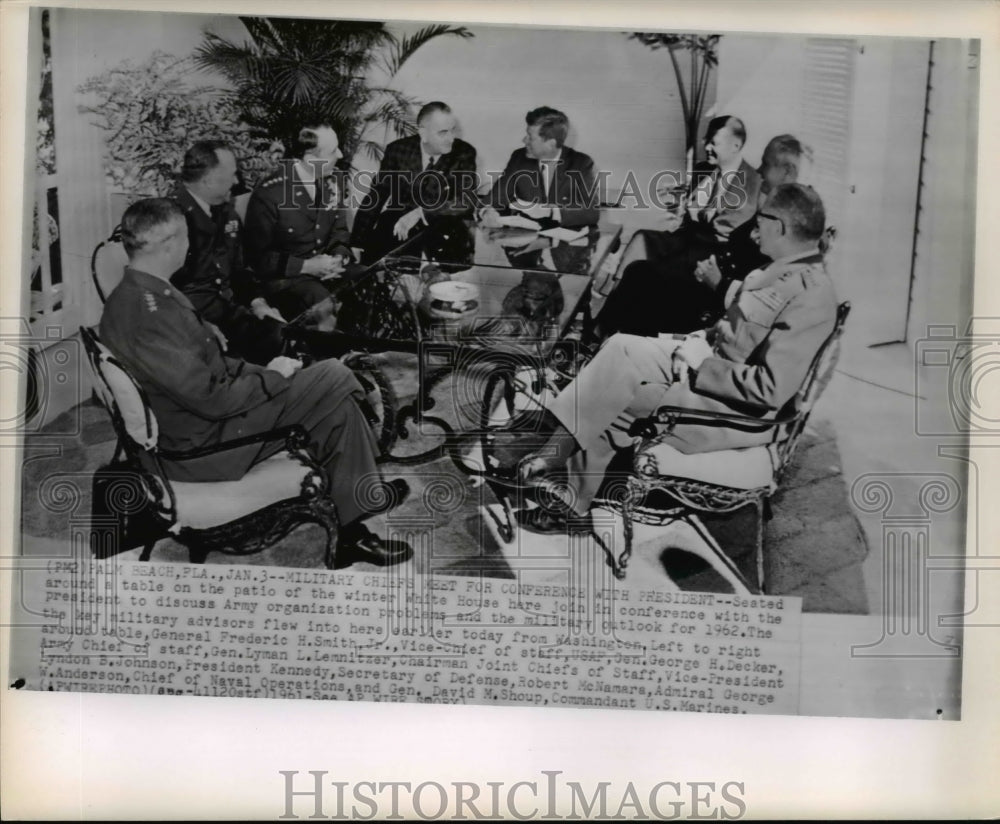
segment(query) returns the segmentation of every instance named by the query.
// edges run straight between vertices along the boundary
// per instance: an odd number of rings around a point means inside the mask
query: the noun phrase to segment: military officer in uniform
[[[364,392],[351,371],[337,360],[322,361],[302,370],[300,362],[280,355],[264,367],[224,356],[216,339],[216,330],[201,319],[188,298],[168,281],[188,253],[188,232],[183,213],[173,200],[157,198],[139,201],[128,208],[122,219],[123,244],[130,261],[122,281],[107,299],[100,325],[101,340],[121,359],[146,392],[159,426],[159,445],[166,450],[185,451],[297,423],[309,433],[314,453],[325,471],[342,526],[339,540],[338,563],[363,560],[382,565],[400,562],[413,553],[406,545],[387,544],[365,527],[363,519],[402,501],[409,490],[404,480],[383,482],[377,468],[375,439],[358,404]],[[239,448],[197,459],[165,462],[167,476],[184,481],[238,480],[252,466],[280,449],[279,443]]]
[[[283,319],[261,294],[251,292],[243,296],[250,308],[237,302],[233,287],[251,287],[242,270],[241,222],[230,198],[230,191],[236,181],[237,165],[234,153],[226,143],[217,139],[196,142],[185,154],[179,180],[170,196],[183,210],[188,227],[189,249],[183,267],[171,277],[171,282],[183,291],[202,318],[216,325],[227,339],[230,351],[255,363],[265,364],[281,352]]]
[[[261,182],[252,194],[247,209],[244,245],[247,260],[261,282],[266,297],[289,320],[328,297],[338,281],[349,275],[354,257],[349,245],[350,237],[346,220],[346,178],[335,165],[341,155],[337,133],[328,125],[303,127],[293,148],[293,159],[283,161],[275,173]]]
[[[704,411],[734,412],[766,418],[774,416],[797,392],[817,351],[835,327],[837,302],[817,245],[824,231],[825,214],[820,198],[812,189],[794,183],[777,186],[758,213],[760,249],[773,262],[749,274],[730,301],[726,315],[712,328],[681,338],[665,335],[655,338],[619,334],[612,337],[570,385],[547,405],[559,426],[544,450],[524,461],[520,470],[525,481],[533,484],[565,467],[567,475],[565,505],[517,512],[520,524],[537,531],[557,531],[586,524],[583,519],[614,454],[632,444],[627,432],[632,419],[649,416],[663,404]],[[765,443],[770,434],[691,424],[677,426],[665,440],[680,452],[692,455]]]

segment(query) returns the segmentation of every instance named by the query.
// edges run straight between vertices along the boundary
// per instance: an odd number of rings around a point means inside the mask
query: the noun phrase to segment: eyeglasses
[[[757,216],[758,217],[758,221],[763,218],[764,219],[776,221],[781,225],[782,233],[786,232],[785,231],[785,226],[784,222],[782,218],[776,215],[770,214],[766,212],[760,211]]]

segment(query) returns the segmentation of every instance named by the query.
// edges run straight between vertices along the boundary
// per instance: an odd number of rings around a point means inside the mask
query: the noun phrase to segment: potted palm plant
[[[681,101],[685,127],[686,147],[686,168],[689,174],[694,162],[698,141],[698,132],[706,100],[706,94],[712,71],[718,64],[717,48],[721,35],[692,35],[657,32],[633,32],[627,36],[654,50],[666,49],[671,61]],[[680,52],[688,51],[686,83]]]
[[[473,37],[465,28],[440,24],[425,26],[409,36],[398,37],[381,22],[241,17],[249,38],[240,44],[209,32],[193,56],[199,66],[223,75],[232,85],[231,99],[240,112],[241,119],[257,137],[276,140],[289,147],[304,123],[327,122],[337,131],[345,158],[350,162],[359,148],[378,161],[384,146],[375,138],[378,127],[393,137],[414,133],[412,110],[416,101],[390,86],[393,77],[412,55],[429,41],[442,36]]]

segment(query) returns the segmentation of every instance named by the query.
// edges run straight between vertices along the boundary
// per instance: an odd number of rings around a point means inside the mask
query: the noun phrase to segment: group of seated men
[[[307,366],[283,354],[283,324],[364,274],[364,268],[441,217],[475,217],[484,228],[498,227],[504,210],[573,227],[597,223],[595,172],[592,158],[565,145],[570,123],[562,112],[544,106],[528,113],[525,139],[486,196],[477,193],[476,149],[456,136],[456,119],[447,105],[435,101],[419,110],[416,135],[392,142],[349,231],[338,136],[328,124],[302,127],[288,161],[254,189],[242,222],[230,198],[238,172],[234,151],[221,141],[200,141],[190,148],[171,196],[135,202],[122,217],[122,234],[130,265],[103,310],[101,337],[143,385],[158,420],[161,446],[169,450],[191,449],[290,424],[300,424],[309,432],[342,524],[337,562],[398,563],[412,556],[411,548],[383,541],[363,524],[367,518],[399,504],[409,493],[404,480],[384,481],[376,465],[377,447],[362,409],[363,389],[349,369],[334,359]],[[557,425],[549,448],[522,464],[524,482],[534,483],[567,464],[574,493],[565,506],[518,513],[524,527],[544,531],[573,528],[585,513],[598,477],[621,444],[620,421],[665,403],[774,412],[792,396],[818,346],[834,324],[835,303],[817,246],[825,224],[822,204],[812,190],[793,184],[802,147],[787,134],[770,142],[757,173],[739,156],[746,132],[735,117],[714,120],[706,140],[710,171],[690,193],[683,217],[670,216],[666,230],[638,233],[621,258],[625,275],[598,321],[609,337],[595,358],[549,406]],[[228,480],[238,478],[278,447],[230,450],[221,457],[167,466],[168,473],[180,480]],[[679,428],[674,437],[681,452],[702,452],[735,445],[718,434]],[[683,330],[674,315],[706,317],[724,315],[712,328],[679,341],[659,334]]]

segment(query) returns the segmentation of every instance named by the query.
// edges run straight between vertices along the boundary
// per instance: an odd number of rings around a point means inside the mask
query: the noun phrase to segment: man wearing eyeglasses
[[[548,532],[590,528],[586,513],[603,480],[612,456],[631,445],[628,427],[634,419],[648,416],[664,404],[702,411],[736,412],[766,419],[775,415],[797,392],[815,355],[835,326],[837,301],[817,244],[824,232],[825,214],[821,199],[812,189],[795,183],[777,186],[758,213],[759,225],[756,234],[761,250],[773,262],[748,274],[731,301],[725,316],[711,328],[685,336],[661,335],[655,338],[620,334],[612,336],[589,364],[547,407],[559,425],[544,450],[526,459],[521,468],[522,479],[529,484],[557,478],[564,502],[516,513],[520,524],[533,531]],[[758,445],[768,434],[693,424],[679,425],[664,439],[681,453],[692,454]]]

